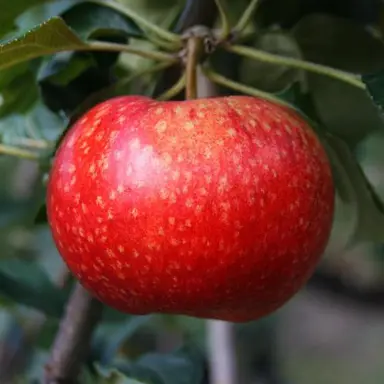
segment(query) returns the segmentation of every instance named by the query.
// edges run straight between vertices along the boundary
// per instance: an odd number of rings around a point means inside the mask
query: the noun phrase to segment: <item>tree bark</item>
[[[87,356],[93,332],[101,318],[103,306],[102,303],[95,299],[77,282],[70,298],[52,349],[50,359],[46,367],[45,384],[76,384],[83,363]]]

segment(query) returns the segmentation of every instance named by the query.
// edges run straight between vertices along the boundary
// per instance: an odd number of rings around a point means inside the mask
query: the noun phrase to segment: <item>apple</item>
[[[47,213],[55,244],[70,270],[86,289],[102,302],[120,311],[132,314],[167,313],[240,322],[255,320],[278,309],[300,290],[312,274],[328,243],[334,215],[334,186],[328,158],[318,138],[306,121],[291,109],[262,99],[244,96],[235,96],[184,101],[160,102],[143,96],[123,96],[110,99],[95,106],[74,123],[59,146],[49,178],[47,194]]]

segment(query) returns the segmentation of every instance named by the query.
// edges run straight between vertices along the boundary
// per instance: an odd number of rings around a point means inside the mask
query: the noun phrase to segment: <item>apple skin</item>
[[[302,288],[313,272],[329,240],[334,212],[334,188],[331,170],[325,151],[309,125],[295,111],[262,99],[240,96],[172,102],[160,102],[141,96],[122,96],[105,101],[92,108],[71,127],[58,149],[49,178],[47,194],[47,213],[54,240],[61,255],[71,271],[85,288],[101,301],[117,310],[133,314],[164,313],[179,314],[237,322],[256,320],[278,309]]]

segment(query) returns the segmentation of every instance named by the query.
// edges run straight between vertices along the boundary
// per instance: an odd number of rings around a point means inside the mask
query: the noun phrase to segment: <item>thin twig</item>
[[[275,103],[291,108],[293,108],[293,106],[267,92],[265,92],[232,80],[226,77],[215,72],[211,69],[205,67],[203,70],[204,74],[212,81],[217,84],[228,88],[241,93],[252,96],[256,97],[260,97]]]
[[[121,44],[109,42],[95,41],[90,41],[84,46],[79,46],[78,50],[108,51],[117,52],[121,52],[135,55],[143,57],[149,59],[160,61],[172,62],[176,62],[177,58],[174,56],[160,51],[148,50],[133,48],[126,44]]]
[[[225,45],[224,48],[228,51],[251,59],[278,65],[283,65],[295,68],[300,69],[334,78],[347,83],[361,89],[366,89],[365,84],[361,81],[357,75],[330,67],[323,65],[289,57],[274,54],[256,49],[238,45]]]
[[[169,54],[161,51],[140,49],[131,47],[127,44],[123,44],[99,41],[90,41],[86,43],[55,49],[55,53],[68,51],[75,52],[94,51],[126,53],[136,55],[148,59],[165,62],[176,63],[180,59],[175,55]],[[53,53],[48,51],[42,54],[38,50],[32,51],[25,57],[21,58],[16,56],[0,65],[0,70],[7,68],[20,62]]]
[[[250,4],[248,6],[240,18],[236,26],[234,27],[233,32],[236,34],[240,34],[247,26],[250,22],[252,18],[255,13],[260,2],[260,0],[251,0]]]
[[[195,99],[197,96],[197,68],[199,63],[199,59],[203,51],[203,43],[201,38],[192,36],[188,39],[187,46],[186,70],[185,74],[186,78],[186,99]]]
[[[13,156],[29,160],[39,160],[41,157],[38,153],[16,147],[4,145],[5,144],[0,144],[0,155],[4,155]]]
[[[66,311],[61,323],[52,348],[50,359],[46,367],[44,384],[76,383],[83,364],[89,349],[92,334],[94,330],[101,318],[103,306],[101,302],[92,297],[79,283],[77,283],[67,305]]]
[[[231,29],[229,21],[227,14],[224,0],[215,0],[219,13],[221,24],[221,34],[220,38],[224,40],[227,38],[231,31]]]
[[[15,144],[22,147],[34,149],[46,149],[54,146],[54,143],[45,140],[29,138],[30,137],[21,137],[16,139],[15,140]]]
[[[70,271],[66,265],[65,264],[61,270],[60,270],[58,275],[55,280],[56,285],[61,289],[64,289],[68,284],[71,280],[72,276],[73,277]]]

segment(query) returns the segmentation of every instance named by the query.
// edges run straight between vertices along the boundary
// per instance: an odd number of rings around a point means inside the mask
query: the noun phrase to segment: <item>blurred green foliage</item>
[[[83,103],[99,91],[106,97],[113,95],[118,87],[125,92],[151,94],[158,75],[144,75],[122,85],[122,81],[149,64],[129,55],[99,52],[66,52],[90,39],[131,44],[136,47],[149,47],[141,28],[126,16],[105,6],[88,1],[63,0],[59,1],[15,0],[1,4],[0,25],[0,133],[0,143],[21,148],[28,145],[43,156],[37,166],[10,157],[0,157],[0,243],[2,247],[0,258],[0,329],[3,336],[0,340],[0,382],[14,372],[11,383],[31,383],[40,377],[71,287],[58,288],[56,282],[63,266],[52,240],[43,214],[38,226],[33,224],[37,212],[44,212],[44,176],[57,143],[67,127],[70,119]],[[368,284],[384,286],[383,247],[371,247],[372,243],[381,246],[384,238],[384,213],[380,199],[384,198],[383,128],[384,86],[383,20],[378,18],[380,7],[376,1],[271,0],[262,2],[251,27],[247,45],[280,55],[303,59],[362,75],[368,91],[357,89],[338,81],[292,68],[243,59],[218,50],[212,58],[212,65],[222,73],[246,84],[284,97],[312,119],[319,134],[326,144],[333,162],[340,206],[335,222],[334,236],[324,263],[330,269],[340,262],[340,242],[349,244],[349,231],[368,244],[362,259],[353,261],[354,278],[367,263],[376,273]],[[83,383],[106,383],[201,384],[206,382],[205,329],[203,320],[179,316],[127,316],[108,309],[94,337],[92,348],[92,361],[84,365]],[[250,366],[262,356],[271,355],[270,346],[274,341],[273,332],[279,313],[260,322],[237,327],[239,346],[238,355]],[[173,28],[184,6],[184,1],[121,0],[121,4],[129,4],[148,19],[166,28]],[[164,353],[153,353],[163,336],[187,341],[181,349]],[[249,1],[228,2],[231,22],[235,22]],[[1,351],[8,351],[12,345],[12,359],[5,359]],[[345,215],[345,206],[352,215]],[[222,93],[234,93],[223,88]],[[37,25],[48,20],[43,26]]]

